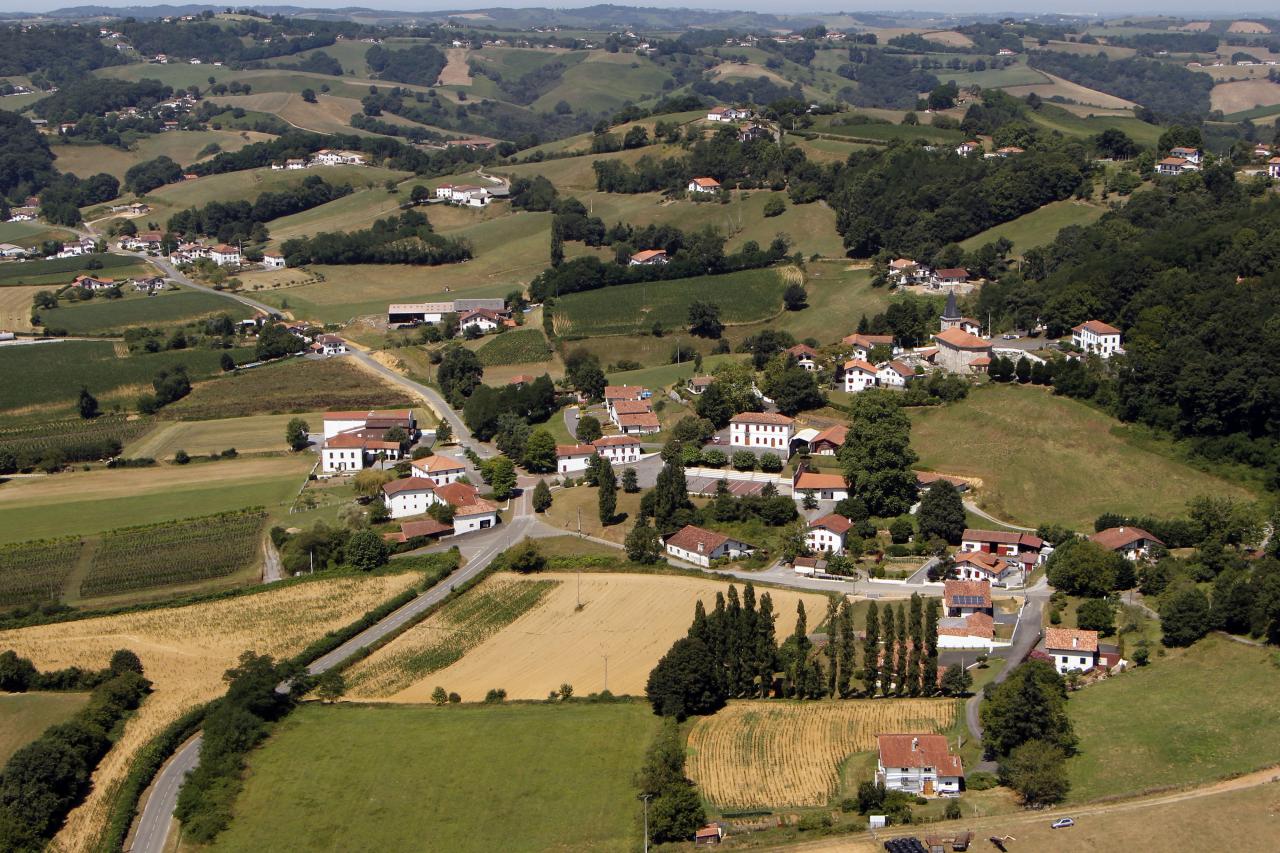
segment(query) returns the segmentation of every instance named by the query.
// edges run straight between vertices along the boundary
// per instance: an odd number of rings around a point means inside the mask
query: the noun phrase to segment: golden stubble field
[[[868,700],[854,699],[811,702],[781,702],[735,701],[712,716],[698,719],[690,731],[688,773],[708,799],[722,807],[734,808],[819,806],[826,804],[837,789],[840,764],[853,753],[875,749],[877,735],[892,733],[930,733],[945,730],[955,722],[956,702],[950,699],[912,699]]]
[[[505,688],[510,699],[542,699],[563,683],[573,684],[577,696],[604,690],[607,655],[608,689],[615,694],[642,695],[651,669],[676,640],[688,633],[697,599],[710,611],[717,592],[727,592],[728,583],[680,576],[585,572],[580,575],[582,610],[577,610],[579,577],[571,572],[537,574],[537,581],[558,581],[532,608],[472,648],[459,661],[415,679],[384,675],[378,680],[392,689],[380,691],[355,688],[351,698],[402,703],[428,702],[435,685],[460,694],[465,701],[476,701],[492,688]],[[430,648],[452,623],[445,614],[437,613],[353,668],[348,681],[358,680],[362,670],[385,670],[384,662],[395,658],[408,659],[411,650]],[[803,599],[811,629],[825,616],[825,596],[770,589],[779,639],[794,631],[797,602]],[[485,584],[511,582],[497,575]],[[766,590],[756,589],[758,599]]]
[[[223,675],[246,649],[286,659],[329,631],[347,625],[375,606],[412,586],[419,579],[415,573],[391,575],[323,580],[221,601],[0,632],[0,649],[12,649],[44,670],[76,665],[96,669],[105,665],[114,649],[129,648],[139,655],[155,690],[127,724],[122,736],[94,773],[92,790],[84,804],[73,811],[54,843],[58,850],[79,851],[91,849],[99,837],[112,795],[124,778],[135,754],[150,738],[189,709],[224,692]]]

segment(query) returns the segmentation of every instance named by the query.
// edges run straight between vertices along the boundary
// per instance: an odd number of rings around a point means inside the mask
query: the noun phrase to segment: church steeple
[[[960,320],[962,316],[959,311],[955,290],[953,288],[948,294],[946,305],[941,317],[944,322],[944,329],[946,321],[951,320],[956,321]]]

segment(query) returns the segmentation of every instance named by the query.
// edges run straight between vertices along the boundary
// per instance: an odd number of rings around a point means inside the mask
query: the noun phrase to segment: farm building
[[[1059,673],[1064,674],[1073,670],[1088,672],[1097,665],[1099,648],[1097,631],[1049,627],[1045,631],[1043,651],[1052,658],[1055,667]]]
[[[764,412],[755,413],[745,412],[734,416],[730,421],[730,442],[731,446],[771,449],[781,451],[783,456],[788,454],[791,440],[794,435],[794,420],[784,415]]]
[[[449,485],[465,475],[465,465],[461,461],[439,455],[434,454],[430,456],[412,461],[411,466],[414,475],[432,479],[439,485]]]

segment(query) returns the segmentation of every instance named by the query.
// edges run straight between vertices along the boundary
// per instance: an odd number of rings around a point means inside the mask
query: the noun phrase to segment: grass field
[[[0,242],[12,243],[26,247],[36,246],[44,240],[55,240],[67,241],[74,237],[73,232],[36,222],[0,222]]]
[[[837,136],[881,142],[921,140],[932,143],[962,142],[965,135],[958,130],[936,128],[926,125],[915,125],[869,123],[865,124],[836,123],[828,126],[813,128],[817,132]]]
[[[248,784],[236,803],[233,826],[210,848],[215,851],[286,849],[305,837],[307,847],[334,850],[565,851],[632,851],[641,844],[641,810],[633,780],[658,723],[646,705],[622,704],[520,705],[464,708],[307,706],[290,716],[266,745],[251,755]]]
[[[976,85],[983,88],[1002,88],[1040,84],[1045,81],[1046,75],[1020,62],[1005,68],[989,69],[982,71],[959,71],[940,69],[935,72],[942,82],[954,81],[961,88]]]
[[[1280,763],[1280,722],[1275,715],[1272,699],[1280,689],[1280,668],[1273,663],[1274,650],[1245,646],[1213,634],[1187,650],[1170,650],[1165,657],[1153,657],[1153,664],[1071,695],[1068,710],[1080,740],[1080,754],[1069,761],[1072,800],[1083,800],[1146,788],[1203,782]]]
[[[663,90],[663,84],[672,79],[670,73],[646,58],[621,53],[611,54],[602,50],[593,52],[582,62],[571,66],[563,74],[559,84],[547,92],[532,104],[531,108],[540,111],[551,111],[560,100],[568,102],[575,111],[597,112],[614,111],[628,101],[639,102],[656,98]]]
[[[135,258],[118,255],[105,254],[95,256],[94,261],[100,263],[100,267],[93,269],[86,268],[87,256],[19,263],[7,263],[0,266],[0,286],[25,285],[56,286],[70,284],[76,275],[83,273],[119,279],[137,275],[151,274],[155,271],[148,265]]]
[[[1151,147],[1155,146],[1161,133],[1160,126],[1148,124],[1132,117],[1109,115],[1095,115],[1091,117],[1081,117],[1058,105],[1046,103],[1030,114],[1031,121],[1048,129],[1058,131],[1068,136],[1081,137],[1092,136],[1108,128],[1115,128],[1123,131],[1141,145]]]
[[[182,466],[112,470],[71,471],[47,477],[13,480],[0,485],[0,542],[99,532],[105,530],[257,506],[273,507],[293,501],[316,457],[302,454],[278,458],[236,459]]]
[[[950,728],[956,719],[957,701],[946,699],[911,699],[768,703],[735,701],[714,715],[697,719],[690,731],[688,776],[698,783],[704,797],[722,808],[776,808],[825,805],[840,788],[839,767],[851,754],[875,749],[876,734],[900,732],[938,732]]]
[[[285,440],[286,425],[292,418],[301,416],[314,430],[319,431],[323,416],[320,412],[296,414],[263,415],[210,420],[156,422],[151,430],[126,446],[124,456],[170,459],[178,449],[183,449],[192,455],[206,455],[234,447],[241,455],[254,453],[283,452],[289,450]]]
[[[1073,225],[1090,225],[1106,212],[1106,207],[1069,200],[1063,200],[1050,203],[1032,212],[977,234],[961,242],[961,247],[970,252],[1003,236],[1014,244],[1014,254],[1021,255],[1030,249],[1051,243],[1062,228]]]
[[[269,226],[272,245],[277,248],[286,240],[302,236],[312,236],[317,233],[326,232],[359,230],[369,227],[374,220],[398,213],[400,204],[406,200],[407,193],[389,193],[382,184],[372,187],[361,187],[351,194],[303,212],[273,220]],[[418,182],[410,179],[405,185],[411,185]]]
[[[59,170],[76,174],[83,178],[103,171],[122,180],[127,170],[136,164],[166,155],[183,166],[188,166],[197,161],[198,154],[211,144],[217,144],[224,152],[235,152],[251,143],[274,138],[269,135],[250,131],[174,131],[157,134],[139,140],[135,148],[125,151],[113,146],[99,145],[74,145],[68,144],[52,146]]]
[[[489,366],[538,363],[546,361],[551,357],[551,350],[541,329],[535,328],[527,328],[504,332],[495,336],[486,341],[476,352],[482,365]]]
[[[396,408],[416,405],[418,401],[349,361],[338,360],[310,361],[294,359],[290,361],[223,376],[196,384],[189,396],[164,409],[165,416],[185,420],[207,420],[264,415],[375,408]]]
[[[1216,84],[1210,92],[1212,109],[1221,109],[1225,114],[1251,110],[1257,107],[1273,106],[1280,103],[1280,84],[1266,80],[1249,80]]]
[[[541,699],[564,682],[572,683],[580,696],[605,689],[603,655],[608,655],[608,689],[617,694],[642,695],[649,672],[674,641],[686,633],[699,598],[710,609],[716,592],[725,592],[727,584],[710,579],[614,572],[573,574],[548,572],[538,575],[539,580],[560,581],[528,612],[466,653],[461,660],[381,699],[397,703],[425,703],[436,685],[458,692],[466,701],[479,700],[488,689],[502,687],[512,699]],[[354,667],[351,677],[357,677],[362,669],[379,666],[383,660],[408,659],[402,650],[424,648],[439,634],[439,623],[434,615]],[[804,600],[812,625],[825,610],[825,596],[770,589],[780,638],[794,630],[797,601]],[[577,609],[579,579],[583,609]]]
[[[1009,93],[1024,99],[1028,94],[1034,93],[1046,100],[1058,96],[1077,103],[1112,109],[1131,109],[1136,105],[1128,100],[1077,84],[1044,72],[1026,69],[1045,78],[1048,82],[1036,82],[1031,85],[1007,85]]]
[[[721,320],[727,324],[743,323],[763,320],[779,311],[784,282],[776,269],[759,269],[721,275],[617,286],[570,295],[559,299],[555,305],[553,323],[557,335],[615,335],[647,331],[657,322],[669,331],[687,327],[689,305],[699,299],[718,305],[721,311]]]
[[[184,290],[177,292],[167,292],[151,297],[140,296],[117,300],[94,299],[90,302],[64,305],[55,311],[45,312],[41,318],[49,325],[64,329],[72,335],[97,335],[120,334],[128,328],[181,325],[208,317],[226,314],[234,320],[252,316],[253,311],[241,303],[217,295],[190,290]]]
[[[329,631],[349,624],[363,613],[414,585],[419,576],[413,573],[323,579],[275,587],[251,595],[177,608],[166,608],[0,632],[0,647],[30,658],[42,670],[76,665],[95,669],[103,666],[115,649],[130,648],[141,658],[148,678],[154,682],[156,690],[126,723],[120,738],[92,777],[93,786],[85,804],[73,811],[55,843],[61,849],[88,849],[100,838],[110,796],[123,779],[139,748],[185,711],[225,693],[223,674],[246,649],[281,658],[293,655]]]
[[[0,414],[13,415],[36,409],[51,410],[68,409],[75,400],[80,388],[87,387],[106,408],[109,403],[122,403],[132,410],[136,394],[152,391],[151,379],[161,370],[183,365],[193,380],[221,372],[219,361],[223,352],[229,352],[239,360],[246,360],[250,351],[243,349],[230,350],[192,349],[118,357],[111,342],[83,341],[58,341],[36,345],[3,348],[0,352],[0,375],[23,378],[21,382],[11,381],[0,384]]]
[[[964,402],[934,409],[913,411],[912,444],[924,469],[982,480],[975,498],[983,508],[1000,518],[1033,526],[1043,523],[1062,523],[1080,530],[1092,529],[1092,520],[1105,511],[1166,517],[1181,513],[1190,497],[1205,494],[1247,499],[1253,495],[1235,483],[1200,471],[1181,461],[1171,443],[1155,440],[1139,442],[1126,435],[1115,420],[1083,404],[1036,389],[1011,386],[989,386],[974,390]]]
[[[31,322],[34,295],[45,289],[39,286],[10,286],[0,288],[0,327],[12,331],[31,331],[35,329]]]
[[[37,738],[49,727],[66,721],[87,703],[88,694],[71,692],[46,693],[33,692],[29,693],[0,693],[0,767],[5,764],[13,753]],[[105,659],[98,666],[105,665]]]

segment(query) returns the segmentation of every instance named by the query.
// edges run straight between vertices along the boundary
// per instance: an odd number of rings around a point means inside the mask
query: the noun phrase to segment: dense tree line
[[[135,82],[94,77],[76,81],[63,87],[34,104],[32,108],[37,115],[52,122],[74,122],[85,116],[96,116],[130,107],[148,109],[172,97],[174,93],[172,87],[153,79],[145,79]]]
[[[344,72],[342,66],[338,61],[323,50],[319,50],[309,55],[298,62],[294,63],[277,65],[278,68],[303,72],[324,74],[332,76],[342,76]]]
[[[706,816],[695,784],[685,774],[686,751],[683,738],[674,719],[668,719],[663,721],[653,742],[648,749],[637,782],[641,797],[649,797],[648,824],[650,839],[658,843],[688,841],[705,824]]]
[[[434,233],[425,215],[415,210],[408,210],[400,215],[376,220],[370,228],[362,231],[321,233],[309,238],[295,238],[287,241],[280,247],[289,267],[313,263],[340,265],[351,264],[394,264],[435,265],[460,262],[472,258],[469,242],[460,238],[446,238]]]
[[[0,75],[27,75],[36,85],[69,83],[98,68],[126,63],[126,59],[98,38],[95,28],[75,26],[36,26],[28,27],[15,25],[0,27]]]
[[[1066,709],[1067,699],[1065,682],[1050,663],[1043,660],[1030,660],[1016,667],[1006,680],[987,689],[980,711],[985,759],[998,761],[1001,781],[1018,792],[1028,805],[1041,806],[1062,800],[1069,787],[1064,765],[1066,757],[1076,752],[1077,740]]]
[[[1210,107],[1209,94],[1215,83],[1211,75],[1192,71],[1180,64],[1139,58],[1111,59],[1101,53],[1092,56],[1039,50],[1029,55],[1028,62],[1031,67],[1062,77],[1072,82],[1141,104],[1165,120],[1180,118],[1198,119],[1208,114]]]
[[[20,202],[28,195],[38,191],[53,181],[55,176],[54,157],[45,139],[27,118],[16,113],[0,110],[0,196],[14,202]]]
[[[383,79],[410,84],[426,86],[434,86],[447,62],[446,56],[435,46],[430,44],[418,44],[409,48],[391,50],[378,45],[373,45],[366,51],[365,61],[377,76]]]
[[[89,792],[92,773],[109,749],[126,714],[138,707],[150,691],[151,684],[143,675],[143,667],[135,654],[123,649],[113,655],[110,666],[99,674],[79,677],[78,682],[67,688],[41,683],[41,675],[27,673],[33,685],[41,689],[84,689],[90,681],[96,681],[87,704],[67,721],[48,728],[39,738],[14,752],[0,772],[0,848],[17,853],[42,851],[61,826],[65,817]],[[0,657],[0,679],[16,665],[25,670],[21,659],[8,653]]]
[[[296,186],[277,191],[261,193],[252,203],[246,200],[223,202],[211,202],[200,208],[190,208],[174,214],[167,223],[168,230],[177,234],[215,236],[220,242],[233,243],[242,240],[265,241],[267,234],[263,225],[275,219],[304,211],[350,194],[352,190],[349,184],[337,185],[327,183],[319,175],[310,175]]]
[[[238,64],[257,62],[277,56],[285,56],[333,45],[339,32],[349,37],[361,34],[365,29],[359,25],[342,22],[296,19],[277,16],[267,20],[252,18],[214,23],[203,20],[192,22],[143,21],[128,19],[117,25],[131,43],[143,55],[165,54]]]
[[[161,156],[136,164],[126,171],[124,183],[125,188],[138,195],[142,195],[167,184],[176,182],[182,179],[183,171],[179,164],[166,155]]]
[[[1134,48],[1143,52],[1167,51],[1171,53],[1204,53],[1215,54],[1218,48],[1220,36],[1216,33],[1207,31],[1195,33],[1177,32],[1161,32],[1139,33],[1127,36],[1107,35],[1107,43],[1111,45]]]
[[[900,109],[911,109],[915,107],[920,93],[932,90],[940,84],[937,77],[912,65],[910,61],[881,49],[870,48],[860,45],[854,45],[849,48],[848,61],[837,69],[839,76],[856,82],[857,86],[844,88],[840,92],[840,97],[855,106]]]
[[[529,424],[546,422],[558,409],[555,389],[550,377],[545,374],[519,387],[508,385],[499,388],[478,384],[470,392],[462,409],[464,421],[478,440],[489,441],[505,431],[504,439],[498,446],[516,461],[523,460],[526,441],[530,433]]]

